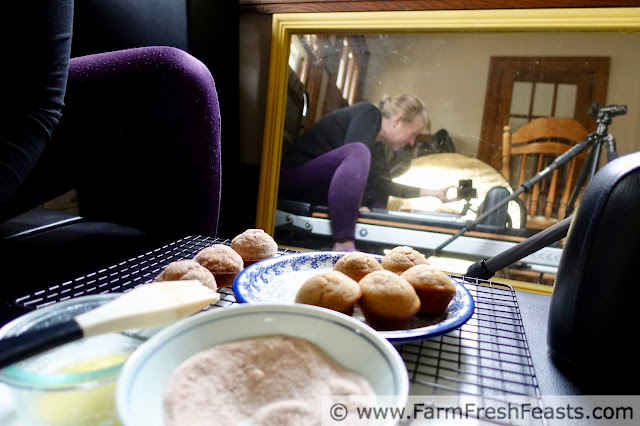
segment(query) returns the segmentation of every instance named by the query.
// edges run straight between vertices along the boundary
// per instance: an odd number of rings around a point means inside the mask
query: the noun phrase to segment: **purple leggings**
[[[324,154],[297,167],[282,169],[280,177],[280,188],[279,197],[328,206],[334,240],[355,239],[355,227],[369,172],[371,156],[370,150],[365,144],[358,142],[350,143]]]
[[[51,140],[8,207],[8,217],[31,208],[73,188],[78,188],[81,215],[91,221],[105,221],[133,226],[153,235],[180,237],[187,235],[216,236],[220,201],[220,116],[214,80],[204,64],[184,51],[169,47],[143,47],[80,57],[71,59],[64,109],[60,125],[54,132]]]

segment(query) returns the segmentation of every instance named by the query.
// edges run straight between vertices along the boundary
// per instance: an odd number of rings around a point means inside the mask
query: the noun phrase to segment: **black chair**
[[[193,139],[201,140],[200,146],[187,148],[183,156],[189,161],[196,177],[191,179],[168,181],[163,188],[148,188],[159,208],[163,208],[160,196],[165,194],[179,201],[180,197],[202,195],[201,210],[180,212],[170,217],[148,215],[148,220],[135,219],[134,215],[121,213],[132,207],[120,205],[121,199],[112,200],[100,193],[88,193],[80,202],[80,216],[40,207],[25,212],[0,223],[0,257],[3,267],[3,278],[0,287],[0,324],[22,312],[13,305],[14,298],[84,275],[142,253],[167,241],[186,236],[182,230],[189,229],[189,218],[199,216],[200,222],[207,222],[201,229],[195,228],[194,233],[216,237],[220,203],[220,119],[217,96],[209,70],[200,62],[188,54],[187,3],[167,0],[137,2],[118,0],[118,8],[111,1],[108,7],[98,1],[76,2],[72,57],[67,95],[72,91],[88,97],[92,94],[82,92],[82,79],[92,72],[110,74],[104,70],[91,68],[96,64],[126,62],[135,55],[143,56],[151,52],[153,56],[167,58],[167,63],[157,65],[177,69],[176,86],[171,95],[181,96],[185,85],[200,96],[199,109],[211,113],[201,125],[202,116],[189,123],[194,130]],[[157,82],[155,90],[172,90]],[[155,170],[140,170],[140,175],[147,175]],[[142,111],[131,118],[136,120],[145,115]],[[103,186],[107,190],[110,182],[106,180]],[[190,112],[183,112],[188,119]],[[136,199],[131,202],[135,209]]]

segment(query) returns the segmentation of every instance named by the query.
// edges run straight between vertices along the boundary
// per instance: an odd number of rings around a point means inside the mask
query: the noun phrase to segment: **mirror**
[[[443,128],[450,137],[456,154],[462,156],[466,163],[479,161],[501,180],[503,126],[510,125],[513,131],[535,117],[554,116],[575,118],[591,133],[597,124],[587,111],[591,103],[628,105],[628,115],[614,119],[609,131],[616,136],[619,156],[640,150],[640,124],[637,119],[640,108],[640,65],[636,62],[640,44],[640,13],[638,8],[596,9],[559,9],[281,14],[274,14],[268,92],[257,216],[257,225],[273,234],[276,221],[280,164],[284,146],[296,138],[284,125],[293,100],[291,90],[302,83],[307,115],[293,128],[303,131],[320,117],[345,105],[364,100],[377,105],[384,95],[413,93],[423,100],[431,119],[431,137]],[[444,180],[442,173],[427,175],[418,173],[418,177],[434,188],[458,184],[459,174]],[[487,188],[482,188],[471,204],[471,212],[476,211],[487,194]],[[421,211],[441,207],[421,198],[413,208]],[[448,206],[459,212],[465,208],[465,200]],[[504,92],[504,74],[511,74],[507,97]],[[411,171],[397,179],[405,184]],[[405,200],[390,200],[401,205]]]

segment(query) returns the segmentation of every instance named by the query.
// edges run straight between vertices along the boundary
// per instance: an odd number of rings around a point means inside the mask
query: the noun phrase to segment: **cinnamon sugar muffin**
[[[420,301],[414,289],[406,280],[395,273],[387,270],[371,272],[360,280],[359,284],[363,294],[359,302],[363,314],[368,324],[378,330],[395,330],[404,328],[407,323],[420,309]]]
[[[357,282],[341,272],[332,270],[319,273],[313,276],[306,281],[298,291],[294,302],[324,307],[352,316],[356,302],[362,297],[362,292]]]
[[[448,305],[456,293],[456,288],[449,276],[443,272],[430,265],[423,264],[411,267],[400,276],[406,280],[412,285],[421,301],[421,307],[420,311],[426,313],[433,315],[439,315],[444,313]]]
[[[195,255],[194,260],[212,272],[219,287],[227,287],[232,285],[234,280],[238,273],[242,271],[244,265],[242,257],[235,251],[228,246],[221,244],[214,244],[214,245],[203,249]]]
[[[399,246],[394,248],[388,253],[384,257],[381,263],[382,267],[399,275],[411,267],[420,264],[429,264],[425,256],[411,247],[405,246]]]
[[[243,259],[246,267],[253,263],[276,255],[278,247],[274,239],[262,229],[248,229],[231,240],[231,248],[237,252]]]
[[[186,259],[173,262],[167,265],[155,279],[155,281],[195,280],[201,281],[204,285],[213,290],[217,290],[217,284],[214,275],[207,269],[194,260],[190,259]]]
[[[339,259],[333,267],[332,269],[343,273],[356,281],[360,281],[367,274],[374,271],[383,269],[379,261],[373,255],[362,252],[356,251],[345,254]]]

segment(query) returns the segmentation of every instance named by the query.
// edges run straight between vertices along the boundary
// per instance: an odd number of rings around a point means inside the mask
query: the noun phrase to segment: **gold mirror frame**
[[[561,31],[620,32],[640,30],[640,8],[625,8],[528,9],[443,11],[375,12],[305,13],[273,14],[272,41],[270,56],[269,77],[256,220],[256,227],[261,228],[273,235],[274,231],[280,168],[288,75],[287,68],[292,34],[326,33],[357,34],[382,32],[417,33],[450,31],[454,32]]]

